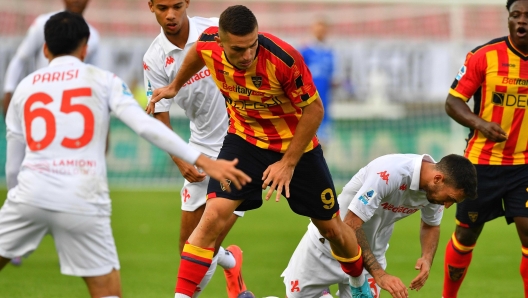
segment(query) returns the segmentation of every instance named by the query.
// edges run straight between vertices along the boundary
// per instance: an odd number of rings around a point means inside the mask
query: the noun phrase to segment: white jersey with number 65
[[[8,199],[42,208],[64,212],[91,215],[109,215],[111,209],[106,176],[105,147],[111,111],[137,133],[159,146],[193,164],[198,157],[199,152],[190,148],[178,137],[158,121],[148,116],[139,106],[125,83],[113,74],[82,62],[73,56],[64,56],[53,59],[49,66],[32,73],[21,82],[15,91],[6,118],[8,149],[6,168],[9,190]],[[25,145],[16,147],[16,143]]]

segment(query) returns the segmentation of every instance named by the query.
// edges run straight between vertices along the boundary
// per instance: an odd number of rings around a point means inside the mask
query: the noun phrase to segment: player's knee
[[[465,246],[473,246],[476,242],[482,230],[483,226],[473,227],[471,228],[467,227],[463,227],[457,224],[455,232],[455,236],[458,242]]]

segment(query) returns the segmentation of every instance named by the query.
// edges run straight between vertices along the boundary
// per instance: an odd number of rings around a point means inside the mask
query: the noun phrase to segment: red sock
[[[340,257],[336,255],[332,252],[333,257],[336,258],[341,265],[342,270],[347,274],[353,277],[357,277],[361,275],[363,270],[363,264],[362,251],[360,246],[358,244],[358,255],[355,257],[348,259]]]
[[[211,264],[214,252],[214,248],[202,248],[192,245],[187,241],[182,251],[181,259],[175,291],[175,293],[180,293],[192,297],[201,281],[205,275]]]
[[[464,279],[472,258],[472,252],[475,245],[471,246],[464,246],[458,242],[454,233],[448,243],[446,249],[444,264],[444,277],[443,298],[455,298]]]
[[[527,248],[523,246],[522,249],[522,258],[520,266],[520,273],[523,280],[524,288],[525,298],[528,298],[528,248]]]

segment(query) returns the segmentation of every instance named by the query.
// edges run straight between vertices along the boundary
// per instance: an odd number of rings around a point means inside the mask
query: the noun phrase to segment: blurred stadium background
[[[310,24],[318,17],[325,17],[330,25],[329,40],[334,45],[338,60],[337,77],[341,85],[334,90],[334,103],[329,111],[335,119],[332,140],[324,151],[336,182],[346,182],[360,166],[380,155],[393,152],[429,153],[438,158],[450,152],[462,153],[466,130],[454,124],[444,113],[443,105],[448,89],[468,50],[493,38],[507,34],[505,0],[380,0],[376,1],[348,0],[293,1],[257,0],[233,1],[211,0],[193,0],[188,11],[189,16],[218,16],[227,6],[240,3],[246,4],[256,13],[261,30],[271,32],[299,47],[310,39]],[[99,65],[112,71],[127,81],[141,102],[146,101],[142,84],[142,56],[152,40],[159,32],[159,26],[147,7],[147,0],[91,0],[85,13],[86,19],[99,30],[102,39]],[[111,143],[108,159],[109,180],[116,187],[170,186],[181,183],[180,174],[164,153],[137,137],[119,122],[114,120],[111,127]],[[36,16],[43,13],[62,9],[62,0],[0,0],[0,88],[3,83],[5,70],[21,39]],[[172,119],[179,134],[186,138],[189,134],[187,121],[179,108],[174,106]],[[4,163],[5,154],[0,154],[0,166]]]
[[[330,111],[335,119],[332,140],[324,151],[338,189],[362,166],[379,155],[396,152],[429,153],[437,159],[448,153],[462,153],[467,130],[454,123],[445,115],[443,104],[451,82],[462,64],[467,51],[495,37],[507,35],[505,0],[259,0],[227,1],[191,0],[189,16],[218,16],[228,5],[245,4],[256,13],[262,31],[269,31],[299,47],[310,39],[310,24],[319,16],[325,17],[330,25],[329,38],[338,55],[338,76],[341,85],[334,91],[334,102]],[[168,156],[135,135],[117,119],[111,122],[111,144],[107,159],[113,206],[112,224],[122,267],[123,290],[126,297],[171,297],[179,259],[174,250],[177,246],[179,202],[177,192],[183,181]],[[235,242],[244,249],[244,275],[249,288],[259,297],[270,295],[284,297],[284,287],[279,276],[306,228],[308,219],[293,215],[283,200],[278,204],[267,202],[263,208],[248,214],[236,225],[225,241],[226,245]],[[159,32],[159,26],[147,7],[147,0],[91,0],[85,15],[86,19],[99,30],[102,40],[100,65],[125,79],[143,104],[146,96],[142,86],[142,56],[152,40]],[[460,293],[460,297],[522,297],[522,283],[518,272],[520,247],[513,227],[507,227],[502,219],[488,225],[473,256],[473,263]],[[0,279],[0,297],[86,297],[86,288],[81,279],[59,275],[58,261],[51,237],[46,237],[37,251],[18,268],[8,265]],[[62,0],[0,0],[0,88],[3,83],[5,69],[31,22],[39,14],[62,9]],[[415,216],[397,224],[388,255],[390,273],[400,277],[408,285],[415,276],[414,264],[420,253],[418,230],[420,217]],[[454,208],[446,211],[437,257],[427,285],[419,292],[411,292],[410,297],[440,297],[442,285],[442,267],[444,247],[454,228]],[[225,297],[223,275],[218,271],[202,297]],[[189,135],[188,124],[181,111],[174,108],[173,126],[185,139]],[[5,138],[0,138],[0,168],[5,165]],[[4,122],[0,120],[0,133],[6,134]],[[5,191],[0,191],[0,197],[5,197]]]

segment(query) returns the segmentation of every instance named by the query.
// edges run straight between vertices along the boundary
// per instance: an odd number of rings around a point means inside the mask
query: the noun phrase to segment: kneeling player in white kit
[[[231,180],[238,189],[249,181],[249,177],[235,168],[236,161],[212,160],[191,147],[164,125],[146,114],[138,104],[123,81],[111,73],[83,63],[86,53],[89,28],[82,16],[65,11],[52,16],[45,25],[45,42],[44,51],[51,64],[31,74],[22,81],[15,91],[6,117],[7,135],[7,151],[6,174],[9,191],[7,199],[0,211],[0,270],[8,263],[10,258],[31,253],[36,249],[44,235],[51,234],[54,238],[63,274],[83,277],[92,297],[121,297],[119,270],[120,267],[110,225],[111,208],[106,175],[105,144],[111,112],[137,133],[154,144],[187,162],[198,166],[218,181]]]
[[[420,238],[422,253],[414,268],[421,271],[412,281],[409,288],[419,290],[426,282],[438,244],[440,232],[439,227],[444,209],[465,199],[474,199],[476,195],[476,172],[474,166],[464,157],[452,154],[442,158],[438,164],[428,155],[404,154],[393,154],[379,157],[360,170],[346,185],[338,198],[341,219],[356,231],[358,242],[362,248],[365,268],[363,275],[357,278],[351,278],[341,270],[340,264],[332,257],[328,243],[311,222],[282,275],[286,288],[287,298],[317,298],[333,284],[338,284],[339,290],[338,296],[342,298],[358,298],[379,297],[380,288],[387,290],[394,297],[406,297],[394,295],[394,288],[406,287],[400,279],[384,272],[387,265],[385,254],[396,221],[420,211],[421,215]]]
[[[196,42],[204,30],[212,26],[218,26],[218,18],[188,17],[186,12],[190,1],[172,0],[150,0],[148,4],[161,27],[161,32],[154,40],[145,54],[143,62],[145,85],[148,92],[169,85],[174,79],[188,51]],[[154,117],[161,121],[171,128],[169,111],[173,103],[177,104],[185,113],[190,122],[190,133],[189,145],[193,147],[209,157],[216,159],[222,146],[229,122],[224,97],[212,79],[210,71],[205,66],[197,73],[181,88],[176,97],[159,101],[155,106]],[[198,224],[205,209],[207,189],[210,178],[192,165],[177,158],[171,157],[186,180],[181,191],[181,213],[179,243],[179,253],[181,254],[186,241]],[[216,252],[211,265],[193,297],[197,298],[212,278],[218,263],[224,269],[227,285],[228,298],[235,298],[246,289],[241,273],[242,261],[242,251],[238,246],[232,245],[224,249],[220,244],[238,218],[243,216],[244,211],[235,211],[215,246]]]

